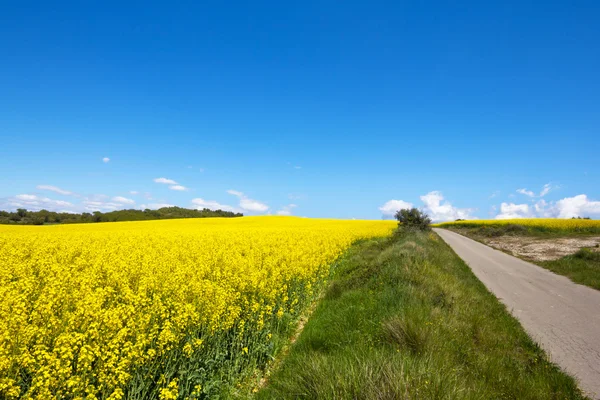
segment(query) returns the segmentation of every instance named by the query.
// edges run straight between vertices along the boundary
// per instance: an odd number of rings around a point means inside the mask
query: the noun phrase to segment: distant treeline
[[[90,213],[80,213],[55,212],[46,210],[34,211],[29,211],[25,209],[17,209],[17,212],[0,211],[0,224],[16,224],[33,225],[56,224],[81,223],[155,220],[164,219],[187,218],[235,217],[240,217],[244,214],[218,210],[210,210],[206,208],[202,210],[190,209],[178,207],[165,207],[155,210],[146,209],[142,210],[132,209],[112,211],[104,213],[97,211]]]

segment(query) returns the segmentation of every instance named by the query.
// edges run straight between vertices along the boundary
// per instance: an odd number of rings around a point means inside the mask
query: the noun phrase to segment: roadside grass
[[[600,290],[600,252],[595,252],[584,248],[574,254],[563,257],[557,260],[539,262],[538,264],[558,274],[569,277],[572,281]]]
[[[364,241],[354,245],[341,260],[328,289],[295,343],[261,390],[256,395],[257,399],[554,399],[584,399],[574,380],[549,361],[541,349],[527,335],[519,324],[473,274],[466,264],[433,232],[395,235],[391,238]]]
[[[451,230],[464,235],[474,237],[493,238],[503,236],[524,236],[550,238],[557,237],[579,237],[587,235],[591,236],[599,234],[600,230],[597,231],[593,229],[587,230],[565,230],[545,229],[537,227],[530,227],[518,224],[502,224],[476,225],[472,226],[461,224],[444,223],[435,225],[437,227]]]
[[[526,261],[531,262],[542,267],[569,278],[576,283],[585,285],[592,288],[600,290],[600,252],[590,250],[584,248],[575,253],[556,260],[548,261],[539,261],[521,257]],[[507,224],[509,225],[466,227],[455,225],[443,226],[444,228],[455,232],[481,242],[485,244],[484,239],[493,238],[503,236],[523,236],[545,238],[555,238],[578,237],[593,236],[588,233],[581,233],[576,231],[566,232],[548,231],[544,232],[536,231],[529,231],[525,227],[513,224]],[[516,254],[508,253],[514,256]]]
[[[443,228],[453,228],[473,230],[484,236],[487,234],[492,235],[512,234],[516,233],[521,235],[528,234],[536,236],[543,235],[559,235],[600,234],[600,220],[580,219],[538,218],[531,218],[527,219],[493,220],[460,220],[441,223],[432,226]]]

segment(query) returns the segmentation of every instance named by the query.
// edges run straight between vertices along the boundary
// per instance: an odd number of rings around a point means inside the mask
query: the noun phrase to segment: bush
[[[573,253],[573,257],[584,260],[595,261],[600,261],[600,253],[587,248],[582,248],[574,254]]]
[[[525,235],[528,233],[528,228],[525,226],[517,224],[508,224],[506,225],[485,225],[471,230],[471,233],[481,236],[490,238],[503,236],[506,235],[510,235],[514,236]]]
[[[409,209],[401,209],[395,214],[395,218],[399,221],[399,229],[406,230],[422,230],[420,231],[430,230],[431,220],[427,214],[420,210],[416,208]]]

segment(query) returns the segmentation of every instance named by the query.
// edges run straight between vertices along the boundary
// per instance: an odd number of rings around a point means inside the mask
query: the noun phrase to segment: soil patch
[[[600,236],[573,237],[557,238],[540,238],[521,236],[503,236],[492,238],[480,238],[481,241],[490,246],[513,254],[517,256],[535,261],[549,261],[558,259],[571,254],[575,253],[582,248],[590,248],[595,251],[600,251]]]

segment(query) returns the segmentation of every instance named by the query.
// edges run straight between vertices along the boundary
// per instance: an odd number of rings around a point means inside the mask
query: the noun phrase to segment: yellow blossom
[[[251,357],[267,346],[271,331],[285,313],[302,312],[318,292],[329,275],[332,263],[356,240],[389,234],[396,225],[393,221],[352,221],[279,217],[243,217],[43,226],[0,226],[0,398],[76,399],[123,398],[130,385],[145,385],[155,391],[148,396],[169,399],[179,396],[178,380],[172,380],[165,386],[176,369],[192,359],[220,351],[216,346],[231,348],[232,344],[212,339],[218,337],[232,338],[244,350],[235,357]],[[182,397],[192,395],[184,390],[199,392],[213,386],[199,380],[182,385]],[[145,371],[163,374],[163,379]]]

